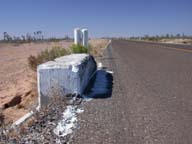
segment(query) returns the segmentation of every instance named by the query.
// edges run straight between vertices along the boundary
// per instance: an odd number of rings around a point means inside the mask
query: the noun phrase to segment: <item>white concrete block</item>
[[[42,105],[46,105],[48,102],[50,97],[53,96],[64,96],[67,94],[77,94],[81,95],[84,91],[89,82],[90,78],[96,70],[96,63],[93,57],[87,54],[73,54],[71,55],[65,56],[55,59],[55,61],[50,61],[45,63],[38,66],[38,83],[39,103],[39,107],[40,109]]]

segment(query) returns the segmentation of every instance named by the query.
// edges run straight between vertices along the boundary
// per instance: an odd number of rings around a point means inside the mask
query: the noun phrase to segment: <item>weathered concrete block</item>
[[[86,87],[87,86],[91,76],[93,75],[96,70],[96,63],[94,59],[91,55],[85,54],[73,54],[71,55],[65,56],[55,59],[55,61],[50,61],[45,63],[38,66],[38,83],[39,103],[39,108],[41,108],[41,106],[45,105],[48,103],[51,96],[64,96],[68,94],[77,94],[81,95],[84,91]]]

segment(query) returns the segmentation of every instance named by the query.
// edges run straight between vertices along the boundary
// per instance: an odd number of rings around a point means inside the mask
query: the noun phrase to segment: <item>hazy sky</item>
[[[67,35],[72,36],[74,27],[84,27],[88,28],[92,37],[113,36],[134,36],[147,34],[152,35],[170,33],[174,34],[177,33],[184,33],[192,36],[192,0],[0,0],[0,38],[2,38],[2,33],[5,31],[11,34],[18,35],[24,34],[28,32],[33,32],[41,29],[47,37],[54,36],[61,37]]]

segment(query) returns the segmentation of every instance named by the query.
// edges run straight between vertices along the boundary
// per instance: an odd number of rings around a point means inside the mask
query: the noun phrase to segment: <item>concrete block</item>
[[[55,61],[50,61],[45,63],[38,66],[38,83],[39,103],[39,108],[44,105],[48,104],[50,97],[55,96],[64,96],[68,94],[75,94],[82,95],[90,80],[90,78],[96,70],[96,63],[94,59],[91,55],[85,54],[73,54],[71,55],[65,56],[55,59]]]

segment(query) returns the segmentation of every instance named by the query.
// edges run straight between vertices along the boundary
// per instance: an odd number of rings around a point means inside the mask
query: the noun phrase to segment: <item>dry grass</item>
[[[179,44],[192,44],[192,39],[188,38],[188,39],[179,38],[181,39],[178,38],[174,38],[176,39],[163,39],[159,41],[165,43]]]
[[[59,97],[58,90],[56,90],[56,92],[53,97],[50,101],[50,104],[45,107],[38,113],[36,112],[34,116],[25,123],[23,124],[17,129],[10,131],[7,136],[6,135],[7,141],[5,142],[9,143],[10,141],[8,140],[13,139],[17,142],[19,142],[21,138],[27,135],[29,135],[29,139],[30,137],[30,133],[28,130],[29,126],[30,128],[34,127],[36,128],[40,127],[40,131],[39,134],[43,134],[47,132],[46,128],[41,128],[41,123],[43,119],[44,121],[42,122],[46,122],[48,121],[52,122],[55,118],[56,121],[62,112],[62,111],[69,100],[71,98],[67,97],[63,98]],[[21,109],[21,115],[22,115],[28,111],[32,109],[32,110],[35,109],[37,102],[37,88],[36,77],[36,73],[32,73],[34,74],[30,78],[33,84],[31,89],[29,89],[23,93],[22,91],[22,102],[18,105],[6,110],[6,113],[1,111],[0,112],[0,122],[5,120],[4,119],[4,114],[9,115],[19,111],[19,114]],[[106,45],[109,42],[106,40],[91,40],[90,43],[92,46],[90,53],[96,57],[100,57],[105,49]],[[38,55],[45,55],[46,59],[47,60],[51,60],[50,57],[52,58],[61,54],[57,54],[52,57],[52,54],[49,58],[49,53],[45,52],[47,54],[42,54],[43,52],[42,53]],[[15,120],[15,117],[18,118],[18,115],[16,116],[13,115],[13,118],[9,118]],[[36,62],[33,68],[35,68],[38,64],[37,62]],[[30,107],[31,104],[34,107]],[[38,56],[34,57],[37,58]],[[44,125],[47,126],[47,124]]]
[[[102,57],[105,49],[108,42],[108,40],[106,39],[91,39],[90,41],[89,39],[90,46],[91,44],[90,54],[94,56],[95,58]]]
[[[17,45],[9,43],[8,44],[4,43],[0,43],[0,66],[1,64],[0,73],[0,108],[1,108],[7,103],[12,100],[15,96],[20,95],[21,95],[22,99],[21,103],[17,106],[11,107],[8,108],[3,110],[4,120],[5,124],[7,124],[11,123],[15,121],[31,110],[31,108],[35,107],[37,103],[37,93],[36,86],[37,88],[36,78],[36,72],[31,70],[28,65],[28,57],[31,55],[36,56],[41,53],[41,51],[52,48],[54,46],[58,46],[68,48],[72,45],[71,41],[62,40],[64,41],[54,42],[31,43],[29,43],[21,44]]]
[[[45,62],[49,61],[53,61],[55,58],[63,56],[69,54],[68,50],[67,52],[66,49],[59,46],[55,46],[50,49],[47,49],[41,52],[39,55],[35,56],[29,56],[28,60],[29,66],[32,70],[36,71],[37,70],[37,66]]]
[[[11,123],[15,121],[20,117],[21,117],[32,109],[34,109],[37,105],[37,98],[38,96],[37,91],[36,72],[31,70],[28,63],[28,58],[31,54],[36,58],[44,51],[49,50],[56,45],[60,47],[65,47],[66,51],[70,51],[70,47],[72,44],[72,42],[61,41],[61,42],[42,43],[34,44],[36,43],[25,44],[21,44],[18,46],[14,46],[11,44],[0,44],[0,62],[1,66],[0,73],[0,99],[1,101],[0,106],[8,102],[15,96],[19,94],[22,98],[21,104],[9,108],[4,110],[1,113],[6,124]],[[109,40],[101,39],[92,39],[88,42],[92,47],[90,53],[96,57],[96,58],[102,56],[102,51],[103,52]],[[41,62],[36,63],[33,67],[34,70],[37,64]],[[49,57],[48,55],[44,57]]]

